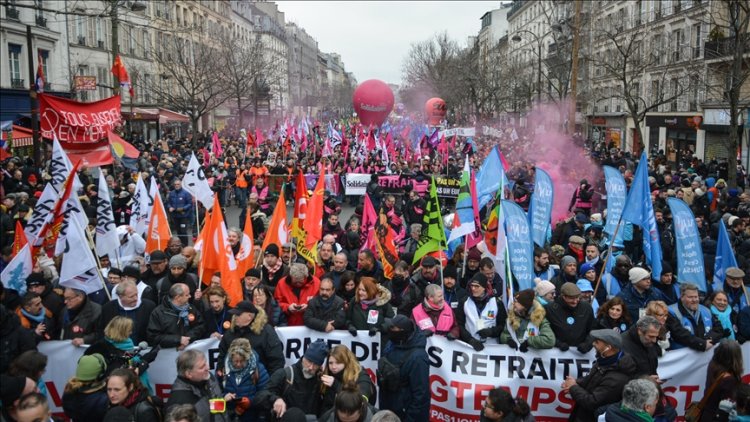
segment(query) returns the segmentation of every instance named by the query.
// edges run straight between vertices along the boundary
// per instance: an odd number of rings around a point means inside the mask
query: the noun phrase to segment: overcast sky
[[[402,63],[408,52],[411,44],[431,38],[437,32],[447,30],[450,37],[458,41],[460,46],[465,46],[468,35],[477,35],[480,29],[480,18],[485,12],[499,7],[500,1],[416,1],[412,2],[372,1],[277,1],[279,10],[285,13],[286,22],[296,22],[318,41],[320,50],[324,52],[335,52],[340,54],[348,72],[353,72],[359,83],[369,79],[380,79],[389,83],[401,83]]]

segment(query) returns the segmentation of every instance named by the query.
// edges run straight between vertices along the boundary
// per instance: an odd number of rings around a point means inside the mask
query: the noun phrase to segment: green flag
[[[413,263],[417,263],[423,256],[431,252],[447,250],[447,243],[437,195],[437,191],[434,179],[432,177],[430,189],[429,197],[426,203],[422,231],[414,257]]]

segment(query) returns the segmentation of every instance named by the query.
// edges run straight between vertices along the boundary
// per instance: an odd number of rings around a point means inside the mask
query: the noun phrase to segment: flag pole
[[[622,217],[621,217],[617,224],[611,240],[608,249],[607,255],[604,261],[602,266],[602,270],[599,274],[597,280],[592,297],[595,299],[604,273],[606,270],[608,261],[611,257],[612,251],[617,234],[621,225],[623,224]]]

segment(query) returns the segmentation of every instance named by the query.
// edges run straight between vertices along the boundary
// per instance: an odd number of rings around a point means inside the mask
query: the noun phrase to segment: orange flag
[[[17,220],[16,223],[13,243],[11,257],[15,257],[18,253],[28,242],[23,226],[21,224],[20,220]]]
[[[307,211],[303,226],[307,235],[305,245],[312,250],[312,246],[322,239],[322,224],[324,207],[325,175],[325,167],[321,165],[321,172],[314,191],[308,202]]]
[[[237,264],[236,275],[238,279],[244,278],[245,272],[254,266],[254,236],[252,224],[251,213],[246,211],[246,216],[240,249],[236,257]]]
[[[157,193],[154,197],[154,201],[152,215],[147,232],[147,235],[145,251],[149,254],[157,250],[163,250],[162,246],[166,246],[171,236],[171,232],[169,226],[169,222],[161,199],[161,195]]]
[[[201,245],[202,255],[201,259],[203,280],[210,280],[210,276],[216,272],[221,272],[221,285],[229,296],[230,306],[234,306],[244,298],[240,278],[236,277],[237,265],[233,252],[228,242],[226,227],[218,200],[218,196],[214,195],[213,211],[205,224]]]
[[[398,262],[398,253],[395,244],[395,233],[388,223],[386,215],[381,213],[374,230],[377,247],[380,257],[380,261],[383,266],[384,275],[388,280],[392,279],[396,263]]]
[[[292,223],[292,236],[298,240],[303,236],[304,232],[303,226],[307,211],[308,196],[307,191],[306,182],[304,174],[300,171],[297,175],[295,195],[294,213]]]
[[[286,209],[286,205],[284,195],[284,189],[282,185],[281,191],[264,239],[262,246],[262,250],[264,251],[268,245],[274,243],[280,248],[288,241],[288,233]]]

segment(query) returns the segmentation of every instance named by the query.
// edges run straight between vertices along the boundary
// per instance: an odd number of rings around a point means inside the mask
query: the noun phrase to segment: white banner
[[[372,174],[348,173],[345,178],[345,195],[363,195],[366,193],[366,189],[371,179]]]
[[[463,137],[474,137],[476,132],[475,127],[467,127],[465,128],[454,128],[441,131],[437,134],[439,138],[445,136],[446,138],[451,137],[455,135]]]
[[[482,131],[484,136],[498,137],[502,137],[504,133],[503,131],[489,126],[484,126]]]
[[[451,342],[440,336],[428,337],[427,350],[431,366],[430,377],[431,405],[430,420],[476,421],[490,389],[500,386],[527,400],[537,421],[551,421],[566,420],[573,406],[570,396],[561,392],[559,388],[566,376],[581,377],[588,373],[593,363],[594,353],[584,355],[573,351],[561,352],[557,349],[521,353],[503,345],[489,345],[480,353],[459,340]],[[668,352],[659,362],[659,376],[666,381],[664,391],[681,416],[688,403],[700,400],[704,390],[706,368],[714,352],[699,353],[686,348]],[[310,343],[320,338],[325,339],[330,345],[343,344],[350,348],[372,378],[382,351],[379,336],[371,337],[363,330],[355,338],[345,331],[326,333],[313,331],[304,327],[284,327],[276,330],[284,346],[284,356],[288,365],[296,362]],[[75,373],[76,363],[85,349],[72,346],[69,341],[40,342],[38,349],[49,357],[45,378],[51,408],[59,417],[62,413],[62,396],[65,384]],[[175,349],[162,349],[148,371],[157,396],[166,397],[176,376],[175,363],[178,353]],[[187,348],[203,350],[208,357],[210,369],[215,369],[218,355],[218,339],[208,339],[193,343]],[[750,382],[750,343],[742,345],[745,372],[743,382]]]

